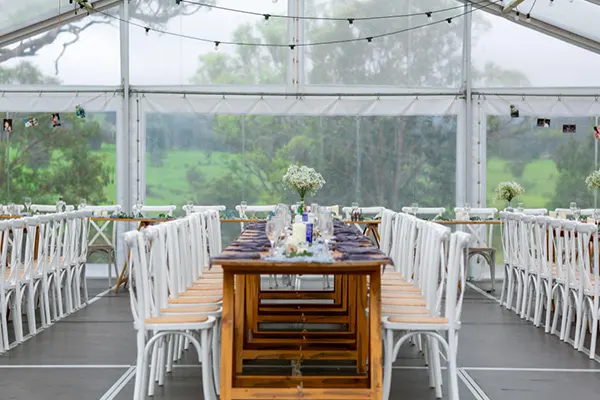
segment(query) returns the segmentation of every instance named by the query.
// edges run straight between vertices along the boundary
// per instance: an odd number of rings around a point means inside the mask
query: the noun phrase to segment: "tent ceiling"
[[[49,30],[85,17],[87,13],[79,8],[75,3],[70,4],[68,0],[0,0],[0,48],[11,44],[34,36]],[[96,10],[106,10],[122,3],[122,0],[92,0],[91,2]]]
[[[600,54],[600,34],[597,29],[597,22],[600,18],[600,7],[593,3],[600,2],[600,0],[594,0],[571,2],[565,0],[561,1],[554,1],[552,6],[546,1],[527,0],[518,6],[519,19],[514,18],[518,10],[514,10],[509,13],[503,13],[503,5],[497,1],[479,0],[459,0],[465,3],[471,3],[475,7],[494,15],[506,18],[513,22],[590,51]],[[526,21],[525,16],[531,9],[531,21]],[[515,42],[515,46],[520,45]]]

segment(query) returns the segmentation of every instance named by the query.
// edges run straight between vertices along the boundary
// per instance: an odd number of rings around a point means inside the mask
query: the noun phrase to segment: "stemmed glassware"
[[[268,239],[269,239],[271,246],[271,253],[275,253],[275,243],[276,243],[279,236],[280,230],[280,222],[277,218],[273,218],[268,221],[267,220],[266,229],[266,234]]]
[[[87,204],[86,199],[84,198],[80,198],[79,203],[79,207],[78,205],[79,210],[84,210]]]
[[[574,215],[575,211],[577,208],[577,203],[575,202],[571,202],[570,205],[570,209],[572,214]]]
[[[30,197],[26,197],[24,198],[25,212],[29,212],[32,203],[32,199]]]
[[[519,213],[523,213],[524,209],[524,205],[523,202],[519,202],[518,204],[517,202],[517,210]]]
[[[321,237],[327,246],[329,243],[329,241],[333,233],[334,228],[333,223],[331,216],[325,213],[321,213],[319,216],[318,226]]]
[[[246,214],[247,206],[248,206],[246,201],[241,201],[240,206],[241,215],[239,216],[242,218],[246,218]]]
[[[469,203],[465,203],[464,206],[465,219],[470,219],[470,215],[471,207]]]
[[[185,207],[185,209],[186,215],[190,215],[192,213],[193,209],[193,203],[192,201],[188,201]]]
[[[581,216],[581,209],[577,207],[573,210],[573,214],[575,221],[579,221],[579,220]]]
[[[411,207],[411,211],[414,216],[416,216],[418,211],[419,206],[418,203],[412,203]]]

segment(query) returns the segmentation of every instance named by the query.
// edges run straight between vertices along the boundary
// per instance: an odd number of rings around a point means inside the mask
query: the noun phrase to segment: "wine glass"
[[[470,215],[471,207],[469,203],[465,203],[464,206],[464,214],[465,219],[470,219]]]
[[[14,214],[14,208],[15,208],[13,203],[9,203],[7,206],[7,212],[9,216],[13,216]]]
[[[577,203],[575,202],[571,202],[570,205],[570,209],[573,214],[577,208]]]
[[[319,228],[320,234],[326,245],[328,245],[330,239],[333,234],[334,227],[331,218],[323,217],[324,218],[320,218],[319,224]]]
[[[86,199],[84,198],[80,198],[79,203],[79,208],[80,210],[84,210],[87,204]]]
[[[521,213],[524,211],[524,206],[523,202],[519,202],[518,204],[517,202],[517,210],[520,214]]]
[[[278,223],[276,219],[272,219],[268,221],[267,220],[266,229],[266,234],[271,244],[271,252],[273,253],[275,249],[275,243],[278,236]]]
[[[186,215],[190,215],[192,213],[193,209],[193,203],[192,201],[188,201],[186,205],[186,210],[185,208]]]
[[[317,214],[319,209],[319,205],[316,203],[312,203],[310,207],[310,211],[315,215]]]
[[[412,214],[416,216],[418,211],[419,206],[418,203],[412,203],[411,208],[411,210]]]
[[[29,197],[25,197],[24,199],[25,211],[28,212],[29,212],[32,203],[32,199]]]
[[[246,212],[247,206],[248,206],[246,201],[242,201],[240,204],[241,218],[246,218]]]
[[[581,214],[581,209],[577,207],[573,210],[573,214],[575,221],[579,221]]]

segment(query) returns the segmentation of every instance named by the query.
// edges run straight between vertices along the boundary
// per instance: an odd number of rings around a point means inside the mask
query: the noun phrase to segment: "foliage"
[[[3,133],[0,142],[0,199],[4,204],[11,201],[19,203],[25,197],[31,197],[35,203],[54,204],[60,194],[68,204],[77,204],[79,198],[84,197],[91,204],[100,204],[108,201],[104,190],[113,180],[114,172],[113,165],[106,155],[92,150],[100,150],[102,143],[114,143],[114,127],[100,114],[88,114],[87,119],[77,119],[74,113],[61,113],[62,127],[52,128],[51,123],[50,112],[42,114],[38,113],[11,113],[6,116],[13,120],[13,129],[11,134]],[[15,67],[0,67],[0,84],[13,83],[38,84],[53,82],[53,78],[46,77],[34,66],[28,62],[21,62]],[[25,127],[24,118],[38,118],[38,126]]]
[[[496,189],[496,200],[502,200],[510,202],[510,201],[524,193],[524,189],[521,185],[516,182],[501,182]]]

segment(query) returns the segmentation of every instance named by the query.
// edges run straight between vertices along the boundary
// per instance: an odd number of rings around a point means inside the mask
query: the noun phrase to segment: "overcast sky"
[[[480,67],[490,60],[503,68],[520,70],[528,77],[533,86],[600,86],[600,56],[518,25],[508,20],[478,11],[491,23],[492,28],[476,39],[477,43],[473,50],[473,63]],[[197,55],[214,51],[214,46],[187,39],[163,35],[152,32],[147,36],[143,29],[131,26],[131,68],[132,84],[157,85],[179,85],[188,83],[198,64]],[[116,22],[111,25],[96,25],[84,31],[79,41],[68,49],[60,62],[60,78],[64,84],[112,85],[119,83],[119,30]],[[583,0],[557,0],[552,8],[547,0],[539,0],[532,14],[579,32],[600,37],[600,7]],[[199,37],[204,37],[217,40],[229,40],[235,27],[244,22],[256,21],[257,17],[216,10],[208,12],[203,11],[188,17],[175,17],[164,30]],[[52,44],[43,48],[36,57],[29,58],[47,75],[54,75],[54,60],[62,48],[62,43],[71,39],[66,34]],[[252,11],[285,14],[287,1],[280,0],[275,4],[270,0],[252,0]],[[248,0],[218,0],[219,6],[248,9]],[[531,9],[532,0],[528,0],[518,8],[525,14]],[[6,65],[12,65],[18,60],[12,60]],[[225,47],[218,51],[228,51]]]

